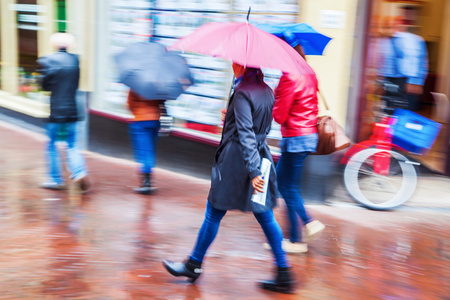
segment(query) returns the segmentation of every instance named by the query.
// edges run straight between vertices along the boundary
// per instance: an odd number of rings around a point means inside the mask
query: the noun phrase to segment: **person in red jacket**
[[[282,155],[276,167],[278,188],[286,203],[290,226],[290,238],[283,241],[283,249],[289,253],[298,253],[307,252],[307,244],[302,242],[309,241],[323,231],[326,226],[319,221],[315,220],[305,211],[303,199],[297,185],[301,183],[305,160],[308,155],[316,150],[318,139],[317,129],[318,101],[317,95],[318,89],[318,82],[315,74],[305,75],[293,75],[284,72],[275,91],[275,101],[273,109],[274,120],[281,125],[282,138],[280,145]],[[304,226],[305,237],[302,241],[302,236],[299,226],[298,218],[299,216]],[[304,59],[303,49],[299,44],[295,45],[291,44]]]

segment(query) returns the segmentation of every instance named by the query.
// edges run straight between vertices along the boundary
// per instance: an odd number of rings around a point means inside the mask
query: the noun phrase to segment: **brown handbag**
[[[318,144],[316,150],[312,155],[326,155],[348,147],[352,141],[345,135],[344,129],[329,115],[325,115],[318,117],[317,127],[318,135]],[[319,93],[321,99],[324,105],[327,110],[329,109],[327,104],[323,96]]]

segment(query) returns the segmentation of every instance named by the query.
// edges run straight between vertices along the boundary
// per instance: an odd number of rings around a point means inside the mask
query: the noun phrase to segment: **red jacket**
[[[284,73],[281,77],[278,85],[275,91],[275,101],[273,109],[273,117],[277,123],[281,124],[281,133],[283,137],[288,137],[301,136],[316,133],[317,131],[318,100],[317,96],[318,88],[318,82],[315,74],[305,75],[296,75]]]

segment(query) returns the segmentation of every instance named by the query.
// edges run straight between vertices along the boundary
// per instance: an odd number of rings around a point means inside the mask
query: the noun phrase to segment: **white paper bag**
[[[262,175],[261,175],[264,180],[263,193],[258,192],[252,196],[252,201],[261,205],[265,206],[267,194],[267,190],[270,176],[271,164],[270,160],[263,158],[261,164],[260,170],[261,170]]]

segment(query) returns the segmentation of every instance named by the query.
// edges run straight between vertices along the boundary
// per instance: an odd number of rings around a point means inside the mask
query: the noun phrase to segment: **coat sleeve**
[[[42,79],[42,89],[46,91],[52,91],[53,88],[55,84],[55,70],[51,68],[47,67],[41,71],[43,75],[42,76],[41,81]]]
[[[290,111],[295,98],[295,95],[292,83],[286,76],[282,76],[278,85],[275,91],[275,100],[273,110],[273,118],[277,123],[282,124],[288,120]]]
[[[239,90],[234,96],[234,111],[238,136],[240,143],[245,165],[250,178],[252,179],[261,174],[259,169],[260,163],[260,157],[257,148],[257,143],[255,134],[253,128],[252,108],[248,98]]]

